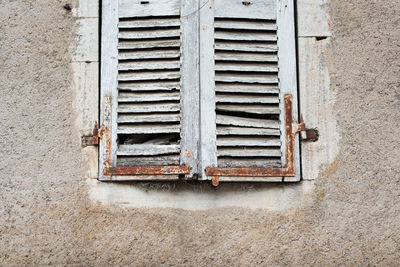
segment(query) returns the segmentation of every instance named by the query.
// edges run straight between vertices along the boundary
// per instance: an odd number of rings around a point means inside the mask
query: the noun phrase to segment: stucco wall
[[[80,67],[84,69],[97,60],[79,61],[79,53],[72,57],[79,28],[73,14],[63,8],[67,1],[0,1],[0,88],[1,92],[0,133],[0,265],[49,264],[103,265],[107,264],[200,265],[341,265],[397,265],[400,258],[400,173],[400,135],[398,129],[400,112],[399,77],[400,29],[399,20],[400,6],[398,1],[376,0],[332,0],[327,7],[331,16],[333,33],[328,52],[322,57],[330,74],[330,95],[337,97],[333,109],[338,115],[337,121],[323,126],[327,128],[337,123],[340,129],[339,154],[330,166],[319,166],[318,176],[305,202],[295,207],[278,210],[235,208],[222,208],[199,211],[164,208],[126,208],[94,202],[89,195],[91,187],[84,178],[94,174],[87,173],[91,151],[82,153],[79,137],[82,133],[80,111],[76,109],[77,80],[73,73]],[[316,50],[324,40],[315,41]],[[89,8],[85,16],[92,17]],[[326,77],[321,77],[321,83],[326,83]],[[247,186],[243,190],[253,190]]]

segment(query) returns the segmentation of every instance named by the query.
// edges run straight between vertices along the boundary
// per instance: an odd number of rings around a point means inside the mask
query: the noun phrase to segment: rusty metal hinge
[[[319,137],[319,133],[318,129],[314,128],[306,128],[306,126],[303,120],[303,119],[302,115],[300,119],[300,124],[297,124],[296,131],[295,130],[296,134],[298,131],[301,142],[302,141],[307,141],[314,142],[318,141]]]
[[[83,148],[89,146],[97,146],[99,143],[99,131],[98,126],[96,121],[93,129],[92,134],[93,135],[82,136],[81,139],[81,147]]]

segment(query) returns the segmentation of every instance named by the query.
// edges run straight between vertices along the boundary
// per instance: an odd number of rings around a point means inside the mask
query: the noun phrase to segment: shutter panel
[[[181,23],[181,0],[152,0],[148,1],[132,0],[103,0],[102,61],[102,98],[112,96],[110,102],[110,146],[107,147],[107,137],[102,138],[102,144],[100,148],[102,160],[101,172],[110,167],[121,167],[125,176],[111,178],[116,179],[130,180],[148,178],[139,176],[129,177],[129,172],[126,166],[132,167],[177,166],[188,163],[196,157],[182,157],[180,152],[190,146],[184,132],[188,129],[187,123],[182,122],[182,117],[187,117],[187,111],[183,111],[182,87],[186,87],[188,77],[182,80],[182,68],[189,68],[191,63],[186,59],[183,63],[182,51],[187,49],[186,37],[182,34],[182,30],[188,28],[193,22],[187,20]],[[103,124],[107,122],[106,101],[102,99]],[[175,174],[170,169],[154,168],[165,174]],[[177,175],[169,175],[167,179],[178,179]],[[179,175],[187,172],[178,171]],[[184,5],[184,9],[191,8]],[[135,173],[142,174],[135,169]],[[182,132],[182,123],[185,127]],[[197,155],[196,149],[193,154]],[[196,108],[198,104],[191,107]]]
[[[216,0],[214,24],[215,56],[215,77],[217,144],[217,167],[281,167],[280,135],[278,71],[276,4],[275,0],[257,0],[246,6],[240,1],[236,1],[220,0]]]
[[[179,143],[180,139],[180,47],[181,43],[180,38],[181,29],[180,24],[180,1],[174,0],[165,1],[159,0],[143,1],[119,0],[118,47],[118,94],[117,125],[117,157],[116,166],[179,165],[180,149]]]
[[[282,169],[286,167],[286,144],[285,113],[284,96],[290,93],[293,97],[293,115],[297,113],[296,61],[295,50],[294,22],[293,1],[263,0],[244,1],[240,0],[215,0],[215,6],[213,12],[213,41],[214,45],[213,64],[207,65],[214,70],[210,76],[214,79],[215,125],[215,136],[216,158],[209,167],[228,168],[242,168],[264,168],[278,168]],[[221,174],[218,179],[233,181],[249,180],[250,173],[245,177],[225,177]],[[296,168],[299,166],[298,157],[298,141],[296,137],[295,145],[296,161]],[[300,173],[296,170],[296,177],[283,179],[298,181]],[[202,44],[208,40],[201,38]],[[203,19],[210,21],[209,16]],[[202,21],[202,25],[207,23]]]

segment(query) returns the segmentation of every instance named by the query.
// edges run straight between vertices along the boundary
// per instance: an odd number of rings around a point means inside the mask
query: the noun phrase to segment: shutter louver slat
[[[180,18],[178,14],[174,15],[169,14],[143,17],[149,13],[143,9],[140,16],[127,16],[128,11],[124,11],[119,23],[118,84],[118,123],[117,132],[118,136],[117,165],[122,166],[171,165],[179,165],[180,149],[180,80],[181,76],[180,65]],[[157,0],[159,5],[164,5],[174,8],[165,1]],[[135,5],[130,3],[130,7]],[[139,6],[146,9],[147,7]]]
[[[130,156],[139,156],[158,155],[162,155],[166,154],[179,153],[180,150],[179,145],[121,145],[118,150],[117,155]]]

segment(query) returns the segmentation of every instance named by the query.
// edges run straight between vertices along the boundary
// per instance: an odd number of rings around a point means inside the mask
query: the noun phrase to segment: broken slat
[[[221,111],[236,112],[241,112],[255,114],[279,114],[280,112],[279,107],[270,107],[265,105],[255,104],[254,105],[250,104],[235,105],[227,104],[217,104],[216,109],[217,110]]]
[[[171,69],[178,69],[180,68],[180,64],[179,60],[167,59],[169,60],[164,60],[152,59],[154,60],[138,61],[121,61],[118,65],[118,70],[152,70]]]
[[[122,144],[125,145],[139,145],[137,144],[146,145],[172,145],[176,144],[177,145],[176,139],[177,135],[173,133],[168,133],[170,134],[161,134],[163,135],[155,134],[142,134],[134,135],[136,134],[130,135],[124,139]]]
[[[120,91],[119,94],[118,102],[147,102],[158,101],[179,100],[180,98],[180,93],[177,91],[168,92],[164,91],[160,91],[140,92]]]
[[[225,94],[220,93],[216,95],[216,102],[219,103],[223,102],[226,103],[259,103],[272,104],[279,103],[279,96],[264,95],[238,94]]]
[[[180,146],[178,145],[120,145],[118,151],[117,150],[117,155],[124,156],[140,156],[159,155],[170,154],[179,153],[180,151]]]
[[[242,148],[231,148],[219,147],[217,152],[219,157],[220,156],[239,157],[280,157],[281,153],[280,148],[254,148],[250,147]]]
[[[179,28],[167,28],[165,29],[154,29],[142,30],[138,30],[120,31],[118,35],[118,38],[123,39],[142,39],[159,38],[172,37],[176,37],[180,36],[180,32]]]
[[[263,135],[280,136],[280,131],[279,129],[275,129],[255,128],[235,127],[233,126],[217,126],[217,135]]]
[[[267,72],[278,72],[278,69],[277,64],[269,63],[256,63],[250,62],[252,63],[246,62],[228,62],[222,61],[220,62],[216,62],[215,69],[217,71],[246,71]]]
[[[216,83],[216,92],[223,92],[244,93],[279,93],[279,89],[277,84],[253,84],[233,83]]]
[[[276,21],[272,20],[243,20],[221,19],[216,19],[215,22],[215,29],[236,29],[257,30],[269,30],[273,31],[277,30]]]
[[[278,60],[276,53],[261,53],[241,52],[235,52],[221,51],[217,51],[215,55],[215,60],[236,61],[251,61],[272,62],[277,62]]]
[[[237,41],[234,42],[232,41],[216,40],[215,45],[215,49],[218,50],[240,51],[257,52],[277,52],[278,50],[276,43],[255,42]]]
[[[224,72],[225,73],[216,72],[215,79],[216,82],[233,82],[254,83],[278,83],[278,76],[276,75],[270,74],[262,74],[246,73],[242,73],[232,72],[234,73]]]
[[[181,39],[178,38],[174,39],[155,39],[150,41],[148,40],[142,41],[144,40],[120,40],[118,46],[119,49],[133,49],[154,48],[175,47],[180,47],[180,40]]]
[[[156,102],[154,103],[150,102],[148,103],[120,103],[118,106],[118,112],[121,113],[141,113],[162,112],[176,112],[180,110],[180,107],[179,102],[175,103],[160,103]]]
[[[122,51],[118,54],[118,58],[119,60],[142,59],[147,59],[174,58],[178,58],[180,55],[180,51],[174,48],[173,49],[157,50],[156,49],[147,51],[140,51],[128,52]]]
[[[220,40],[225,40],[256,41],[277,41],[277,37],[276,32],[270,31],[238,31],[222,30],[220,29],[215,31],[215,39]]]
[[[174,70],[166,70],[164,71],[143,71],[127,72],[119,73],[118,76],[118,81],[131,81],[144,80],[173,79],[179,79],[180,77],[180,71]]]
[[[166,81],[160,81],[154,80],[156,81],[149,81],[127,82],[119,82],[118,85],[118,89],[123,90],[138,91],[159,90],[179,90],[180,88],[180,82],[178,81],[164,80]]]
[[[169,125],[159,124],[153,123],[155,124],[147,125],[142,125],[138,124],[132,125],[118,125],[118,131],[117,129],[118,134],[148,134],[169,133],[179,133],[180,131],[180,126],[179,124],[175,125]]]
[[[159,27],[163,27],[180,26],[180,18],[178,17],[167,17],[160,19],[154,19],[150,17],[138,17],[140,18],[135,18],[133,19],[120,21],[118,25],[118,28],[123,29],[128,28],[140,28]]]
[[[246,118],[242,117],[232,116],[217,114],[217,124],[222,125],[228,125],[244,127],[263,128],[275,129],[279,129],[280,128],[280,124],[279,120],[268,120],[264,119]]]
[[[281,142],[279,138],[256,137],[255,136],[247,137],[243,137],[237,136],[233,137],[229,136],[221,136],[217,137],[217,146],[270,146],[280,146]]]

